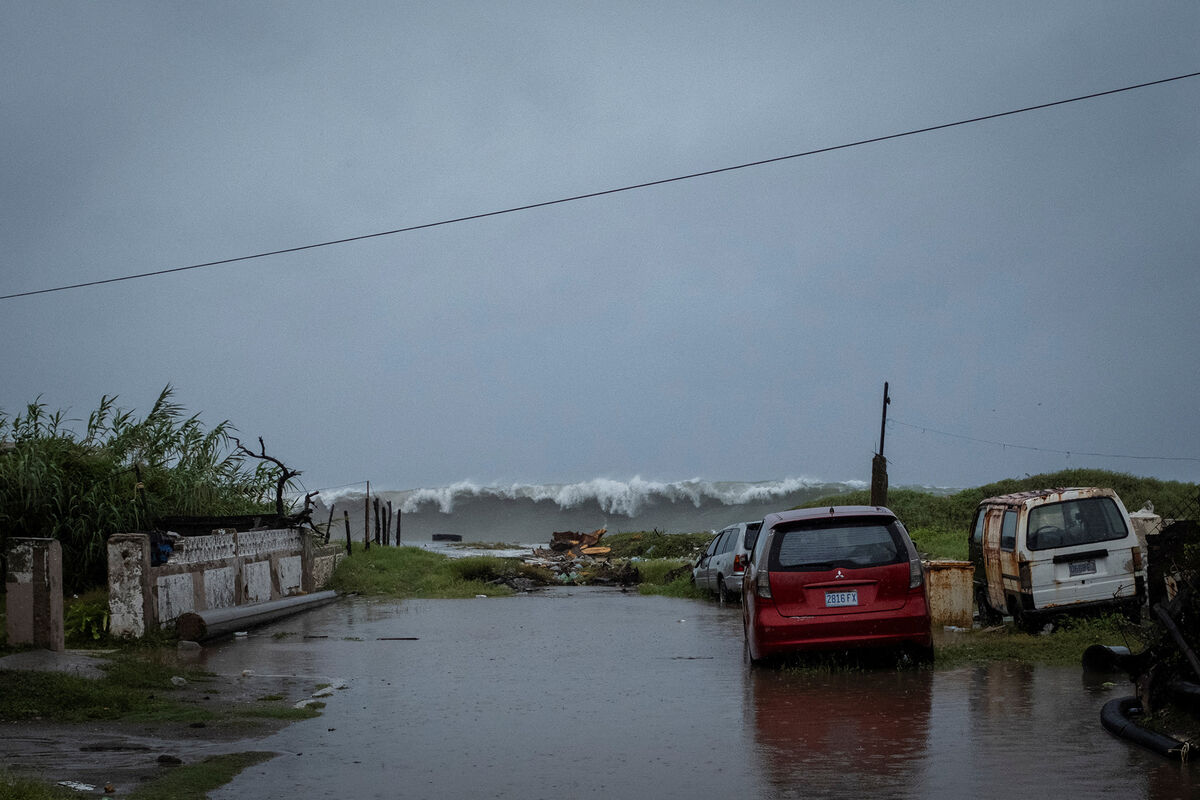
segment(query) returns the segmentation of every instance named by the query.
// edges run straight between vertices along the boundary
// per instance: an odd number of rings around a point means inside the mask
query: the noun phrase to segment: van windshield
[[[1128,534],[1122,515],[1111,497],[1096,497],[1037,506],[1029,510],[1027,544],[1029,550],[1040,550],[1108,541],[1125,538]]]
[[[776,529],[775,544],[772,548],[771,569],[810,571],[826,570],[841,567],[859,568],[879,566],[907,561],[908,556],[896,530],[896,523],[886,524],[876,520],[847,520],[834,522],[824,522],[781,530]]]

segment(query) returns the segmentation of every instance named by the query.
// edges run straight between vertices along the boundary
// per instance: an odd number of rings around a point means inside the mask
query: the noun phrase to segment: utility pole
[[[886,506],[888,490],[887,461],[884,455],[884,445],[886,430],[887,408],[890,403],[889,386],[885,381],[882,409],[881,431],[879,442],[879,451],[872,459],[870,502],[872,506]]]

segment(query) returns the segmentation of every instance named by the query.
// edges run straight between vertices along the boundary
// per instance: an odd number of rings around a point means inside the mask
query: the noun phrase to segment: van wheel
[[[984,626],[992,626],[1002,623],[1002,615],[997,612],[989,605],[985,591],[981,589],[976,591],[975,601],[980,624]]]

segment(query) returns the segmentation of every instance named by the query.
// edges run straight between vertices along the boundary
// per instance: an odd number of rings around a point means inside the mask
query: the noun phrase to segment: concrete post
[[[28,644],[54,651],[65,651],[64,637],[61,545],[57,540],[38,538],[10,539],[6,575],[7,609],[6,633],[9,645]]]
[[[315,577],[315,563],[314,559],[315,535],[304,530],[301,534],[301,589],[303,593],[310,594],[316,590]]]
[[[108,575],[109,579],[110,633],[115,636],[129,636],[140,638],[150,629],[157,628],[156,610],[150,585],[150,556],[149,537],[143,534],[115,534],[108,539]]]

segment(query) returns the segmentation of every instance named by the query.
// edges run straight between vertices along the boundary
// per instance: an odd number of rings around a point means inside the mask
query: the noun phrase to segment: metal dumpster
[[[970,561],[926,561],[925,565],[927,578],[928,601],[930,607],[931,621],[933,625],[951,625],[967,628],[971,627],[973,614],[973,579],[974,567]]]

